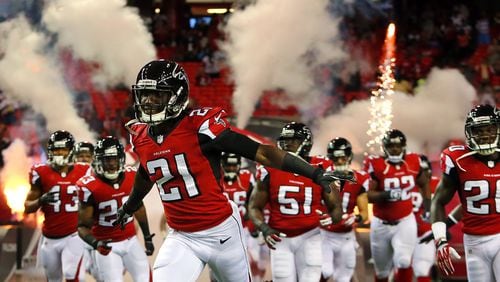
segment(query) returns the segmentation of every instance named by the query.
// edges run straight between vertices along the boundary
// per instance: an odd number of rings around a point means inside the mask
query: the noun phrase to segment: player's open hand
[[[348,171],[325,171],[317,176],[315,180],[315,183],[321,186],[325,192],[329,193],[331,190],[330,184],[335,181],[347,181],[355,183],[356,182],[356,178],[354,172],[350,170],[346,170]]]
[[[453,274],[455,270],[453,264],[452,259],[460,259],[461,257],[458,253],[454,248],[450,246],[446,240],[442,239],[438,241],[437,246],[437,256],[436,261],[438,266],[442,273],[449,275]]]

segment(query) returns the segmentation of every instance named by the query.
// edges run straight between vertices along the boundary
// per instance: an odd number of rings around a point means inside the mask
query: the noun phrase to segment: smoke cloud
[[[83,119],[79,117],[72,103],[72,97],[64,82],[60,67],[56,60],[54,55],[47,50],[48,40],[44,34],[35,32],[24,17],[19,17],[10,21],[0,24],[0,41],[3,42],[1,51],[4,55],[0,62],[0,84],[2,89],[7,96],[31,106],[36,111],[44,115],[47,122],[47,130],[52,131],[63,129],[70,131],[77,140],[93,140],[93,134]]]
[[[127,7],[124,0],[108,0],[104,1],[98,0],[52,0],[44,11],[43,22],[46,28],[51,32],[57,35],[57,46],[71,49],[75,56],[85,60],[99,63],[100,68],[93,78],[95,84],[102,87],[113,86],[119,83],[133,84],[140,68],[148,62],[154,59],[156,55],[156,51],[152,43],[153,39],[135,8]]]
[[[135,9],[125,6],[125,0],[100,1],[96,0],[54,0],[46,1],[41,27],[32,27],[25,18],[21,17],[0,24],[0,55],[0,85],[6,95],[30,106],[46,118],[48,131],[63,129],[70,131],[77,140],[94,140],[94,135],[83,119],[78,116],[73,104],[73,97],[64,80],[63,70],[58,57],[61,49],[72,49],[74,57],[97,63],[100,66],[93,78],[94,86],[105,88],[119,84],[132,85],[139,68],[155,57],[155,49],[152,43],[152,38]]]
[[[393,115],[392,128],[397,128],[404,132],[408,140],[408,150],[428,154],[431,159],[437,159],[440,152],[447,141],[451,139],[463,139],[465,116],[471,108],[476,97],[475,90],[466,80],[464,76],[456,69],[440,69],[434,68],[428,77],[425,84],[416,90],[415,97],[398,91],[393,96]],[[326,154],[326,146],[331,139],[338,136],[344,137],[351,141],[355,155],[360,159],[365,151],[369,137],[366,133],[368,127],[370,100],[351,102],[337,114],[328,117],[320,121],[315,131],[315,143],[313,149],[314,154]]]
[[[321,94],[329,89],[322,89],[314,79],[315,73],[321,66],[328,65],[343,59],[345,55],[341,50],[341,44],[338,38],[338,27],[339,19],[332,17],[328,9],[329,0],[304,1],[298,0],[259,0],[256,4],[248,6],[243,11],[236,11],[230,18],[225,29],[230,39],[222,46],[228,57],[228,63],[232,69],[235,86],[233,97],[234,108],[237,112],[237,126],[243,128],[252,114],[256,105],[264,90],[283,89],[302,112],[307,112],[316,106],[321,105],[326,97]]]

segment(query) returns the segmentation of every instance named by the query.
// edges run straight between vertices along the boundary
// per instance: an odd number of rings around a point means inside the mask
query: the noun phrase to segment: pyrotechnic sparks
[[[379,67],[380,74],[377,89],[373,90],[370,100],[370,110],[371,118],[368,122],[369,126],[367,133],[370,139],[367,143],[368,153],[372,154],[380,152],[380,143],[385,132],[390,129],[392,122],[393,115],[392,112],[392,101],[391,97],[394,92],[393,90],[395,81],[394,77],[395,55],[395,51],[396,47],[395,43],[396,39],[396,31],[395,26],[392,22],[388,27],[384,47],[384,52],[381,64]]]

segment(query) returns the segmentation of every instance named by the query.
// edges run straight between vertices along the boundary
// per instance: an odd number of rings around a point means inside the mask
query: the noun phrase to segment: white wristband
[[[446,224],[443,222],[436,222],[432,224],[432,230],[435,240],[444,239],[446,239]]]

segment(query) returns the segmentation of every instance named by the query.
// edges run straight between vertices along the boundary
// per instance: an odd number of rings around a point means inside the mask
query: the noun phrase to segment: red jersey
[[[250,189],[255,186],[255,179],[253,175],[250,171],[245,169],[241,169],[237,178],[236,181],[227,181],[225,180],[222,182],[223,186],[224,195],[230,200],[234,202],[238,206],[242,218],[242,222],[245,224],[243,217],[247,212],[245,204],[247,201],[247,195]]]
[[[112,239],[113,242],[122,241],[134,236],[136,232],[132,216],[128,218],[123,231],[120,226],[113,226],[114,221],[116,220],[117,210],[126,202],[133,187],[136,169],[132,167],[125,167],[124,177],[120,183],[111,184],[103,180],[93,173],[82,178],[77,182],[80,191],[79,196],[81,202],[90,205],[94,206],[94,222],[91,230],[93,235],[97,240]]]
[[[376,191],[389,191],[392,189],[402,189],[402,195],[400,200],[373,203],[373,215],[383,220],[394,221],[407,216],[412,213],[413,207],[410,193],[415,186],[417,177],[420,170],[420,158],[418,154],[412,153],[407,153],[404,158],[403,162],[399,164],[392,164],[387,161],[381,156],[370,156],[364,160],[364,170],[371,175],[373,180],[378,182]]]
[[[413,206],[413,212],[415,216],[417,224],[417,233],[419,237],[431,230],[431,223],[423,220],[422,216],[424,215],[425,211],[423,203],[423,197],[417,185],[412,191],[411,195]],[[429,185],[429,189],[431,190],[431,193],[434,193],[437,185],[440,179],[432,175]]]
[[[443,151],[441,155],[441,168],[443,173],[455,180],[458,185],[457,189],[463,209],[463,232],[467,234],[476,235],[490,235],[500,233],[500,163],[493,161],[486,163],[479,160],[472,151],[462,146],[451,146]]]
[[[226,112],[219,108],[207,108],[194,109],[182,116],[177,124],[168,134],[153,137],[148,133],[149,125],[142,123],[136,123],[130,126],[135,133],[131,135],[131,142],[140,160],[140,164],[149,175],[151,181],[156,182],[163,205],[168,225],[174,229],[187,232],[201,231],[218,225],[232,214],[232,209],[227,198],[222,194],[220,160],[221,151],[210,146],[216,137],[225,131],[230,129],[230,125],[226,118]]]
[[[357,203],[357,197],[362,194],[367,192],[369,188],[370,176],[366,172],[362,171],[354,171],[357,182],[356,183],[352,183],[348,181],[342,181],[340,196],[342,200],[342,211],[346,214],[350,214],[354,212],[354,208]],[[344,233],[349,232],[354,228],[351,226],[346,226],[341,223],[337,224],[333,224],[322,228],[332,232]],[[322,212],[325,212],[324,208]]]
[[[70,166],[70,170],[67,174],[56,171],[49,164],[37,164],[32,167],[30,173],[30,183],[33,185],[39,185],[42,189],[41,193],[44,194],[48,192],[57,192],[59,197],[57,202],[44,205],[40,208],[44,214],[44,219],[42,227],[42,232],[44,236],[51,238],[58,238],[66,236],[77,231],[78,213],[78,190],[76,184],[77,180],[84,176],[89,170],[88,164],[77,163]]]
[[[292,237],[300,235],[314,228],[318,227],[319,218],[315,211],[317,209],[321,209],[322,193],[322,188],[313,182],[310,178],[268,167],[261,166],[259,169],[259,180],[263,181],[268,177],[270,219],[269,217],[269,226],[281,232],[285,233],[288,237]],[[309,163],[314,166],[320,166],[327,168],[332,166],[332,162],[324,158],[316,157],[311,157]]]

